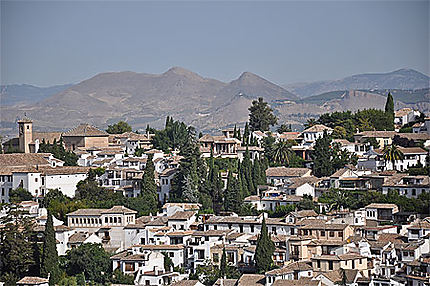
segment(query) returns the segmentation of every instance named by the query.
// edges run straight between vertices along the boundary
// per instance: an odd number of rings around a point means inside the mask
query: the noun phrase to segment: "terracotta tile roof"
[[[184,209],[185,210],[199,210],[201,206],[200,204],[196,203],[165,203],[162,208],[165,209],[166,209],[170,207],[179,207]]]
[[[0,166],[4,167],[11,166],[33,166],[37,165],[41,166],[46,165],[46,166],[50,165],[49,161],[47,159],[52,154],[44,153],[13,153],[11,154],[0,154]]]
[[[409,140],[430,140],[430,135],[426,133],[399,133],[395,135],[397,135],[401,138],[405,138]],[[415,127],[419,127],[420,126],[418,123],[418,126],[415,126],[416,124],[413,126]]]
[[[309,132],[322,132],[326,130],[329,131],[329,130],[333,130],[333,129],[321,124],[317,124],[313,126],[304,130],[302,133]]]
[[[240,144],[241,142],[241,141],[235,138],[228,138],[223,135],[214,135],[206,134],[200,138],[199,141],[199,142],[216,143],[221,143]]]
[[[237,286],[256,286],[265,285],[265,275],[255,274],[244,274],[238,279],[237,284]]]
[[[233,230],[209,230],[207,231],[194,231],[192,235],[193,236],[201,237],[208,236],[225,236]]]
[[[174,174],[178,171],[178,169],[168,168],[164,170],[160,175],[160,177],[168,177]]]
[[[287,188],[290,189],[295,189],[305,184],[313,185],[318,182],[322,180],[321,179],[313,176],[310,176],[306,177],[297,177],[291,178],[292,184],[288,185]]]
[[[47,278],[35,277],[30,276],[26,276],[17,282],[17,284],[35,284],[33,285],[49,283],[49,280]]]
[[[107,137],[110,135],[109,134],[91,125],[83,123],[72,129],[64,133],[63,132],[63,137],[74,136],[84,136],[82,137],[89,136],[100,136]]]
[[[333,282],[337,284],[339,284],[335,282],[341,282],[343,279],[343,273],[345,274],[345,278],[347,283],[353,283],[355,280],[359,272],[359,270],[352,269],[344,269],[342,270],[338,269],[340,270],[329,271],[321,274],[323,275],[328,279]]]
[[[85,242],[85,240],[89,237],[86,234],[81,232],[76,232],[78,233],[75,233],[69,237],[69,243],[81,243]]]
[[[225,279],[219,278],[215,283],[213,286],[235,286],[237,281],[237,279]]]
[[[191,218],[191,217],[195,215],[195,213],[191,211],[177,211],[176,213],[169,217],[168,216],[168,220],[187,220]]]
[[[368,205],[364,208],[370,208],[387,209],[392,209],[397,208],[397,205],[393,204],[383,203],[372,203]]]
[[[310,224],[299,227],[299,229],[303,229],[310,230],[316,229],[333,230],[343,230],[348,227],[348,224],[331,224],[326,223],[322,224]]]
[[[394,131],[364,131],[357,134],[355,135],[360,135],[364,137],[372,138],[392,138],[398,133]]]
[[[298,280],[289,280],[279,279],[275,281],[272,285],[273,286],[317,286],[321,283],[319,282],[321,281],[302,278]]]
[[[306,168],[288,168],[283,166],[281,167],[271,167],[266,170],[266,176],[269,177],[299,177],[303,176],[311,171],[310,169]]]
[[[102,211],[102,214],[135,214],[138,212],[136,211],[123,206],[113,206],[112,208],[105,210]]]
[[[79,209],[75,211],[67,214],[67,216],[78,215],[92,215],[97,216],[102,214],[100,213],[104,210],[102,209]]]
[[[314,269],[309,264],[302,262],[293,262],[281,268],[272,270],[267,272],[266,271],[266,275],[282,275],[295,272],[296,271],[308,271]]]
[[[419,147],[405,147],[397,146],[398,150],[404,154],[427,154],[429,153],[425,150]]]

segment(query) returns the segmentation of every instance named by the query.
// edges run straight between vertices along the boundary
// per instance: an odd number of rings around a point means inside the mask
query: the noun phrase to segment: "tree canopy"
[[[106,132],[110,134],[121,134],[127,132],[131,132],[132,130],[131,126],[126,122],[124,121],[120,121],[116,123],[108,126]]]
[[[256,100],[252,100],[252,104],[249,108],[249,125],[252,132],[257,130],[264,131],[269,131],[270,126],[274,126],[277,122],[277,117],[273,114],[273,110],[269,107],[268,103],[264,101],[262,97],[260,97]]]

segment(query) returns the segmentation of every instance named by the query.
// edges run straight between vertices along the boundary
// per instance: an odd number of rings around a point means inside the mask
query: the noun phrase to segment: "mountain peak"
[[[253,73],[249,72],[244,72],[240,75],[239,80],[259,79],[263,79],[261,77]]]
[[[169,75],[173,74],[185,76],[200,77],[199,75],[191,71],[181,67],[175,66],[173,67],[172,67],[167,71],[162,75]]]

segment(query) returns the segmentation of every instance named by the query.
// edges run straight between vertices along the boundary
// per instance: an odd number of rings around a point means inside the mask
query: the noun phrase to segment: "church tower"
[[[24,117],[24,118],[18,121],[19,133],[19,149],[25,153],[30,153],[30,149],[29,145],[32,141],[32,120],[26,117]]]

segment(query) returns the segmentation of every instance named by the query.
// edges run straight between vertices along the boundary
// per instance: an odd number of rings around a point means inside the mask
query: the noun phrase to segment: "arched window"
[[[105,217],[105,222],[107,225],[108,221],[108,217]]]
[[[117,217],[115,217],[113,219],[115,224],[116,222],[117,224]]]
[[[121,223],[121,217],[118,217],[118,223]]]

